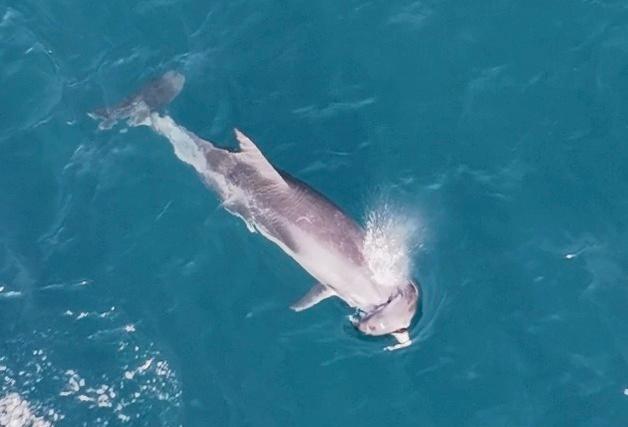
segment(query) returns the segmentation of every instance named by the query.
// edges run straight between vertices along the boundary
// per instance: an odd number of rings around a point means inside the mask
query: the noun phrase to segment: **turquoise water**
[[[0,425],[111,426],[626,426],[628,421],[628,8],[620,1],[424,1],[208,2],[187,0],[123,1],[0,1]],[[190,169],[176,159],[167,143],[144,128],[99,132],[85,112],[118,101],[164,70],[178,69],[188,77],[185,89],[168,109],[175,119],[203,137],[229,146],[235,125],[249,133],[275,164],[313,185],[360,220],[384,203],[414,224],[413,271],[424,287],[423,316],[412,329],[415,346],[393,353],[381,351],[390,341],[361,337],[347,322],[348,309],[339,301],[327,301],[301,314],[287,309],[314,281],[281,251],[226,213]]]

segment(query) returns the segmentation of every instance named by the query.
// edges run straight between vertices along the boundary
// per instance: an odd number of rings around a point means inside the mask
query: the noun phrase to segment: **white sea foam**
[[[0,398],[0,427],[51,427],[52,423],[40,416],[36,415],[33,409],[27,400],[23,399],[18,393],[10,393]]]
[[[105,425],[100,418],[117,419],[116,425],[140,418],[149,409],[165,420],[163,425],[179,425],[181,402],[181,388],[176,373],[153,342],[147,341],[140,331],[129,332],[125,327],[132,325],[118,308],[108,307],[101,311],[107,316],[99,316],[100,311],[90,311],[87,319],[76,320],[77,311],[70,314],[58,313],[63,322],[78,322],[84,330],[84,335],[76,337],[78,345],[105,351],[117,360],[116,365],[109,365],[105,371],[99,365],[91,366],[69,367],[61,359],[56,349],[67,344],[68,334],[56,331],[34,333],[9,342],[6,354],[0,354],[0,427],[46,427],[58,424],[83,425]]]
[[[400,209],[395,207],[386,201],[369,212],[366,219],[366,230],[364,244],[364,254],[375,281],[384,286],[398,286],[404,284],[410,278],[412,271],[412,254],[419,244],[421,239],[420,234],[420,222],[418,218],[412,218]]]

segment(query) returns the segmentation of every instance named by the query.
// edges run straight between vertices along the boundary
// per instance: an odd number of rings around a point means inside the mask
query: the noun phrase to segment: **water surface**
[[[628,194],[628,9],[619,1],[345,1],[245,1],[211,2],[184,0],[86,2],[77,0],[0,2],[0,425],[73,426],[291,426],[624,426],[628,417]],[[278,249],[225,213],[189,168],[177,161],[167,143],[144,128],[99,132],[85,112],[120,100],[147,80],[173,67],[185,73],[188,85],[168,110],[176,120],[206,138],[230,146],[235,125],[247,132],[277,165],[314,186],[362,221],[385,200],[416,227],[412,270],[425,289],[424,314],[412,332],[418,344],[393,354],[381,351],[388,341],[361,337],[347,324],[347,308],[333,300],[302,313],[292,313],[287,307],[306,292],[313,280]]]

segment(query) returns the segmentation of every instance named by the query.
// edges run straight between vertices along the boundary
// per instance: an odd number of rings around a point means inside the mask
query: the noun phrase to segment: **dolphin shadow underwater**
[[[252,232],[258,232],[279,247],[318,281],[301,299],[290,306],[293,311],[303,311],[330,297],[338,297],[357,311],[348,319],[363,334],[371,336],[392,335],[398,342],[384,349],[394,350],[409,346],[412,342],[408,330],[420,304],[421,292],[417,282],[408,277],[389,283],[378,283],[369,267],[364,251],[365,230],[326,197],[306,184],[273,166],[248,136],[234,129],[240,150],[223,149],[203,139],[179,125],[169,116],[160,113],[183,89],[186,77],[175,71],[169,71],[161,77],[149,83],[137,93],[113,107],[89,113],[90,117],[100,121],[99,130],[111,129],[119,120],[126,120],[129,126],[147,126],[160,135],[168,139],[179,159],[194,168],[204,184],[217,193],[223,207],[230,213],[241,218]]]

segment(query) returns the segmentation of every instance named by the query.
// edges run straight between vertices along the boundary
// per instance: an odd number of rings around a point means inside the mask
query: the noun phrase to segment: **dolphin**
[[[253,141],[238,129],[234,129],[238,151],[221,148],[186,129],[160,110],[179,94],[185,82],[184,75],[171,70],[146,86],[136,94],[114,107],[89,116],[102,120],[99,129],[109,129],[116,121],[126,119],[130,126],[146,125],[170,142],[178,159],[192,167],[205,185],[217,193],[223,207],[230,213],[242,219],[250,231],[257,232],[278,246],[317,281],[305,295],[291,305],[291,309],[298,312],[308,309],[328,298],[337,297],[356,310],[356,314],[348,317],[353,325],[364,334],[373,336],[392,335],[398,342],[385,350],[394,350],[408,346],[412,343],[408,331],[420,301],[420,288],[414,280],[407,278],[397,283],[379,283],[370,269],[364,251],[365,230],[325,196],[303,182],[272,165]]]

